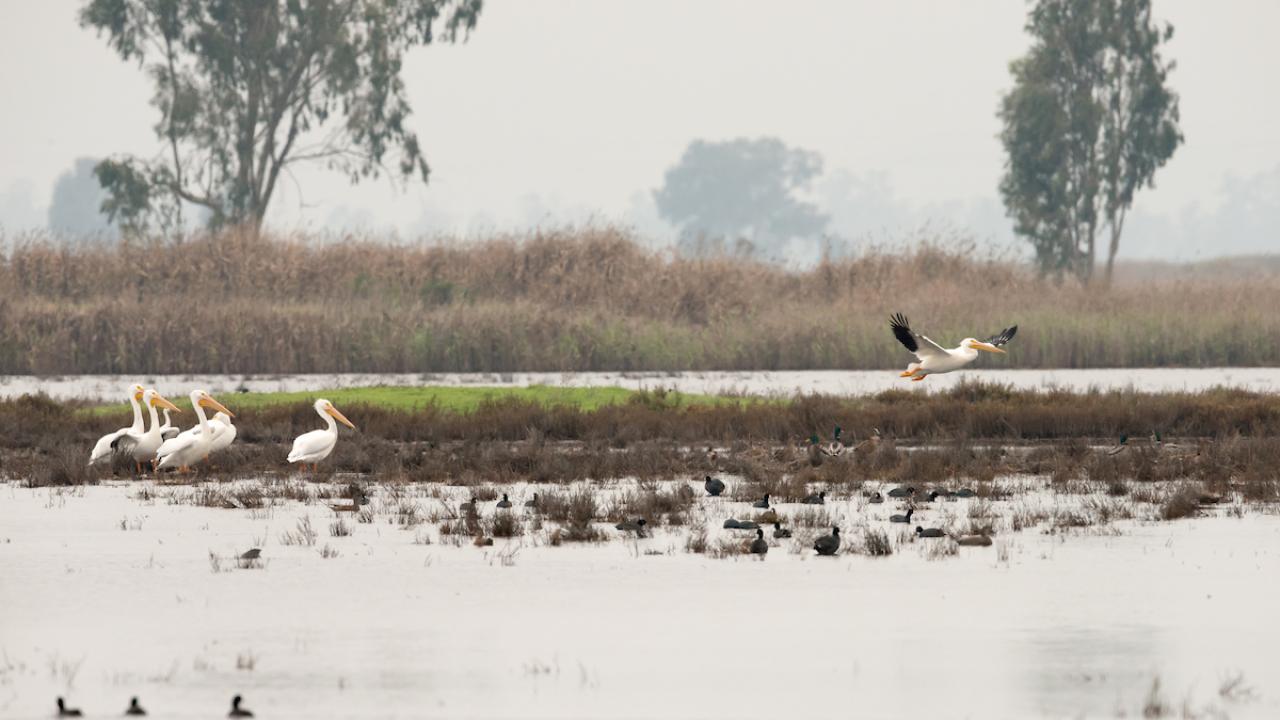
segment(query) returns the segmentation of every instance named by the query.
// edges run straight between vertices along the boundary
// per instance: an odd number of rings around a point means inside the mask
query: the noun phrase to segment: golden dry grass
[[[1021,328],[1008,362],[1015,367],[1085,367],[1273,365],[1280,361],[1280,316],[1270,310],[1280,301],[1280,281],[1272,270],[1227,277],[1218,272],[1140,273],[1109,291],[1041,281],[1024,265],[976,255],[964,246],[921,246],[906,255],[870,254],[824,262],[802,271],[734,257],[686,258],[644,249],[622,229],[598,228],[498,237],[479,243],[402,245],[371,238],[257,237],[236,233],[111,246],[69,246],[39,236],[17,238],[0,260],[0,373],[260,373],[885,368],[902,366],[910,359],[885,328],[886,315],[901,310],[940,343],[989,334],[1016,322]]]

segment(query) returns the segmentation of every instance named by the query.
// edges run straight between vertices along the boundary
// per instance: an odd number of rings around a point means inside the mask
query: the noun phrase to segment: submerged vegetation
[[[891,311],[909,312],[933,338],[945,343],[1019,323],[1021,330],[1010,356],[1011,368],[1272,365],[1280,363],[1280,318],[1269,311],[1280,299],[1274,270],[1246,272],[1228,282],[1209,270],[1126,277],[1122,267],[1109,292],[1041,280],[1025,265],[976,253],[972,247],[923,244],[903,255],[870,251],[797,270],[737,256],[685,257],[645,249],[622,229],[596,228],[497,237],[483,242],[403,245],[359,236],[328,243],[315,238],[225,233],[182,240],[71,245],[40,237],[13,237],[0,261],[0,373],[233,373],[526,371],[871,368],[901,367],[908,358],[889,335],[884,319]]]

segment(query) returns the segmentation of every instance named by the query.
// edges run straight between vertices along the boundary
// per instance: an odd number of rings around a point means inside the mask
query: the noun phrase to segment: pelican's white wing
[[[336,444],[337,433],[322,429],[308,432],[301,435],[296,438],[288,457],[288,462],[317,462],[327,456]]]
[[[931,357],[942,358],[950,355],[946,350],[927,337],[912,330],[906,317],[900,313],[891,317],[891,328],[895,336],[904,347],[915,354],[922,362]]]
[[[164,441],[157,450],[156,459],[162,462],[168,457],[189,447],[195,443],[198,439],[200,433],[183,433],[172,439]]]
[[[114,446],[119,437],[129,433],[132,428],[123,428],[103,436],[96,442],[91,452],[89,463],[91,465],[107,459],[112,455]]]

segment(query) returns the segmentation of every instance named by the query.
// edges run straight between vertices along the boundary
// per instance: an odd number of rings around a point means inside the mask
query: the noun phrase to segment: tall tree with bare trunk
[[[1155,172],[1167,162],[1183,139],[1179,126],[1178,95],[1167,86],[1174,63],[1161,57],[1161,47],[1172,37],[1173,27],[1153,21],[1150,0],[1038,0],[1031,10],[1026,28],[1034,41],[1028,53],[1010,64],[1015,87],[1003,97],[998,113],[1003,125],[1001,137],[1007,156],[1000,190],[1017,232],[1033,242],[1041,272],[1059,277],[1069,273],[1091,283],[1097,262],[1099,234],[1105,232],[1108,239],[1105,280],[1109,285],[1127,213],[1139,188],[1152,185]]]

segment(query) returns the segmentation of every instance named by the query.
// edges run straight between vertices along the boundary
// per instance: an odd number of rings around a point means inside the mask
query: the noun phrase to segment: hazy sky
[[[416,50],[404,69],[418,129],[434,172],[430,186],[396,189],[383,180],[352,188],[339,176],[302,170],[275,206],[270,222],[280,228],[362,225],[413,235],[425,229],[477,230],[592,217],[635,222],[646,232],[659,233],[648,196],[690,140],[770,135],[824,155],[828,174],[817,191],[834,217],[833,230],[844,234],[891,232],[928,221],[999,238],[1009,233],[995,191],[1003,160],[994,109],[1009,84],[1007,64],[1029,44],[1022,30],[1028,4],[1018,0],[942,2],[707,0],[490,0],[469,43]],[[1261,249],[1226,237],[1189,237],[1214,227],[1213,214],[1243,188],[1280,185],[1280,96],[1272,91],[1280,66],[1280,3],[1273,0],[1155,0],[1156,14],[1177,27],[1166,53],[1179,64],[1171,82],[1180,95],[1186,143],[1136,202],[1133,256],[1158,252],[1161,237],[1177,233],[1180,257]],[[137,67],[117,60],[101,40],[75,23],[78,0],[0,0],[0,158],[0,224],[7,228],[43,223],[53,183],[77,158],[125,151],[148,155],[156,150],[148,86]],[[1266,194],[1251,202],[1274,208]]]

